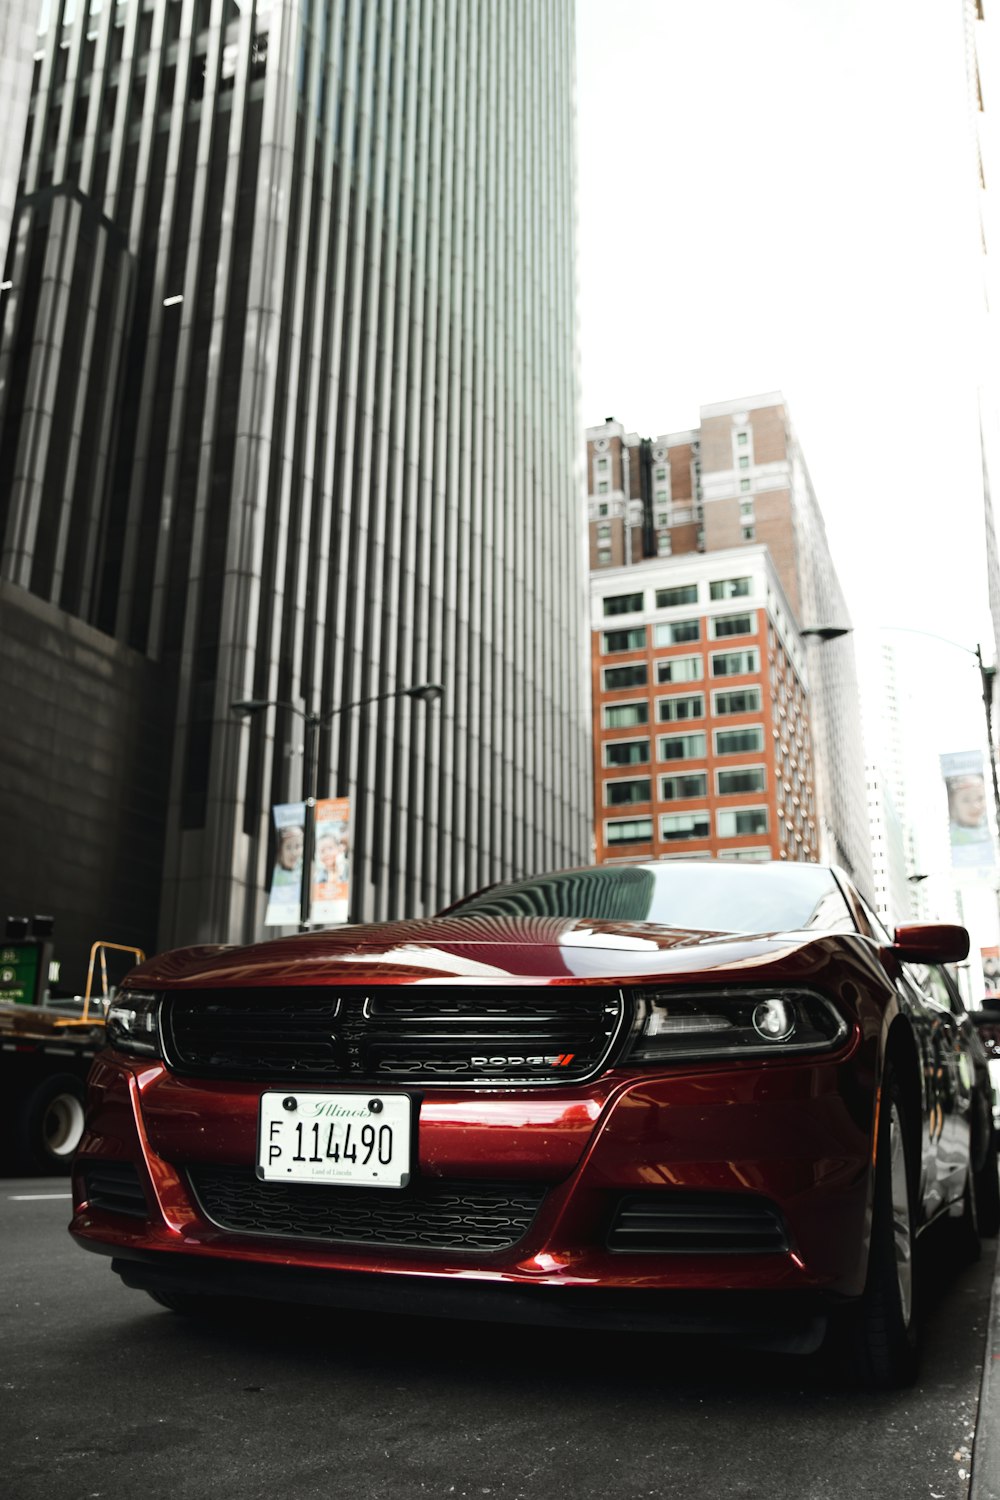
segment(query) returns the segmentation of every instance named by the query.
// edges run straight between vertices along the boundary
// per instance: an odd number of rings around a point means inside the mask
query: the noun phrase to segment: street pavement
[[[983,1376],[996,1241],[975,1266],[956,1267],[945,1245],[922,1246],[926,1354],[921,1381],[910,1391],[871,1395],[844,1389],[818,1360],[766,1357],[674,1340],[278,1310],[268,1318],[204,1327],[159,1309],[143,1294],[124,1290],[103,1259],[77,1249],[66,1232],[70,1201],[62,1179],[6,1179],[0,1185],[0,1490],[3,1500],[403,1500],[537,1500],[572,1499],[867,1500],[1000,1500],[996,1482],[1000,1432],[1000,1331],[995,1314]],[[986,1402],[975,1434],[981,1386],[985,1381]]]

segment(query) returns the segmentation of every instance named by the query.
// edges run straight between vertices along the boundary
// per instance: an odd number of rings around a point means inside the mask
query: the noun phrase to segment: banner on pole
[[[940,755],[941,772],[947,789],[951,862],[955,868],[990,867],[994,864],[993,837],[987,820],[987,805],[982,753],[977,750]]]
[[[276,836],[274,864],[267,907],[264,920],[266,926],[297,925],[300,919],[303,870],[305,803],[299,803],[276,805],[273,809]]]
[[[311,918],[318,923],[343,923],[348,921],[351,864],[350,843],[350,798],[318,799],[315,808],[315,834]]]

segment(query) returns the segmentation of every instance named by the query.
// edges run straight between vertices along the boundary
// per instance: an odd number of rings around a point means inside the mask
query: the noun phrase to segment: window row
[[[714,754],[718,756],[747,753],[761,753],[764,748],[764,729],[757,725],[730,729],[718,729],[713,731]],[[704,730],[685,734],[661,735],[657,737],[657,759],[660,761],[707,758],[707,735]],[[605,743],[603,747],[603,761],[605,768],[647,764],[650,760],[650,738],[637,738]]]
[[[749,576],[710,581],[708,595],[711,601],[724,601],[729,599],[746,598],[752,596],[754,580]],[[678,607],[699,602],[701,595],[698,582],[655,590],[655,605],[657,609]],[[645,591],[639,590],[620,595],[606,597],[603,602],[603,613],[605,617],[640,612],[645,608]]]
[[[716,794],[723,796],[762,793],[766,791],[766,769],[759,766],[715,771]],[[708,796],[708,773],[703,771],[674,775],[660,775],[657,779],[659,801],[686,800]],[[649,776],[612,780],[604,783],[604,805],[611,807],[644,804],[652,801],[653,778]]]
[[[657,623],[653,627],[653,643],[657,648],[701,641],[701,627],[698,618]],[[708,639],[725,639],[739,636],[756,634],[757,626],[756,610],[736,614],[711,617],[708,622]],[[630,628],[602,632],[602,650],[604,654],[644,649],[647,643],[647,629],[644,625]]]
[[[753,836],[769,833],[768,808],[761,806],[745,808],[720,810],[716,814],[716,836],[720,838]],[[659,837],[664,843],[710,838],[711,816],[708,810],[674,814],[660,814],[659,819]],[[623,819],[605,819],[604,824],[604,842],[607,847],[650,842],[653,837],[654,821],[652,815]]]
[[[677,722],[705,718],[705,695],[701,693],[677,694],[655,700],[656,718],[658,722]],[[602,708],[602,728],[607,729],[637,727],[649,723],[650,704],[645,699],[621,703],[605,704]],[[742,690],[712,693],[713,712],[719,716],[760,712],[761,696],[759,687]]]

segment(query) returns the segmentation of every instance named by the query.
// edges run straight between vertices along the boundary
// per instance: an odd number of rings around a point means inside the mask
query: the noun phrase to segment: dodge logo
[[[472,1066],[486,1068],[531,1067],[567,1067],[571,1062],[576,1054],[568,1053],[555,1055],[517,1055],[495,1056],[473,1056],[470,1060]]]

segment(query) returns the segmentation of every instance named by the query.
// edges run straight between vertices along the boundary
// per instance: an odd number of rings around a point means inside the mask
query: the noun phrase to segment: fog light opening
[[[771,998],[755,1006],[752,1017],[752,1024],[758,1035],[768,1042],[781,1042],[787,1040],[795,1031],[795,1017],[793,1009],[784,1001],[778,998]]]

